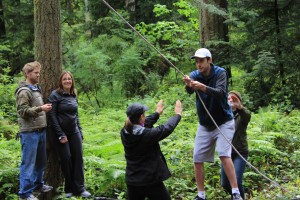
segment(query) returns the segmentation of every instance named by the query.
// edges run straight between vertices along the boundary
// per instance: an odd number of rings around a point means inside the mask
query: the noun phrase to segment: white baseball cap
[[[207,57],[212,58],[211,52],[207,49],[205,48],[201,48],[199,49],[195,52],[194,56],[191,57],[191,59],[196,58],[196,57],[199,58],[205,58]]]

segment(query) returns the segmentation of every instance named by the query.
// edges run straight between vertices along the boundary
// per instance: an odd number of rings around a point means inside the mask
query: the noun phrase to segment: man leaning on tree
[[[41,92],[41,88],[38,84],[40,76],[41,65],[38,61],[26,63],[23,69],[25,80],[20,82],[15,94],[16,98],[16,104],[18,119],[20,130],[20,138],[22,150],[22,160],[20,168],[20,186],[18,194],[21,200],[39,200],[33,194],[34,189],[42,192],[49,192],[53,187],[44,184],[43,176],[46,165],[46,128],[47,124],[46,119],[46,112],[50,111],[52,107],[51,104],[44,104]]]

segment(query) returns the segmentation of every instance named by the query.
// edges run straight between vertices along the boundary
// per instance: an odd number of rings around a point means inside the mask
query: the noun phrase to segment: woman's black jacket
[[[160,147],[159,142],[170,135],[173,131],[179,122],[182,117],[178,114],[170,118],[164,125],[160,125],[154,128],[153,126],[159,118],[159,113],[154,113],[146,118],[145,125],[144,127],[139,125],[134,125],[132,133],[129,133],[124,127],[121,131],[121,136],[122,142],[124,146],[125,156],[127,164],[126,167],[126,184],[134,186],[143,186],[152,185],[165,180],[169,178],[171,174],[169,170],[165,159],[161,151]]]
[[[58,139],[61,136],[66,136],[74,134],[81,134],[82,139],[83,137],[82,132],[82,128],[81,128],[78,116],[78,104],[76,96],[75,96],[71,94],[64,93],[64,91],[61,95],[57,90],[53,90],[48,98],[48,102],[52,104],[52,108],[50,112],[48,114],[49,123],[48,123],[56,134]]]

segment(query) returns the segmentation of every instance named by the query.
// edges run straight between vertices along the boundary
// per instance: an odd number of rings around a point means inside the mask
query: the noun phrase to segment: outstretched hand
[[[181,115],[182,113],[182,104],[180,100],[177,100],[175,105],[175,109],[173,110],[175,110],[175,114],[177,114]]]
[[[157,103],[156,108],[156,112],[160,115],[163,113],[164,109],[163,100],[161,100]]]

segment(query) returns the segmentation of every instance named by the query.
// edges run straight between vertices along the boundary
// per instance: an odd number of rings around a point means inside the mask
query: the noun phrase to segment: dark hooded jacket
[[[232,145],[237,149],[239,153],[246,154],[248,154],[248,149],[247,134],[246,132],[249,121],[250,123],[251,116],[250,111],[244,107],[241,109],[236,109],[238,110],[234,111],[235,127],[235,133],[232,141]],[[232,152],[232,154],[237,154],[234,149]]]
[[[52,103],[52,107],[51,112],[50,110],[48,114],[49,120],[49,126],[51,126],[53,130],[56,134],[58,138],[62,136],[66,136],[76,134],[81,134],[82,139],[83,138],[82,129],[80,125],[78,114],[78,104],[76,95],[68,94],[64,92],[61,95],[57,90],[53,90],[48,99],[48,103]]]
[[[143,186],[152,185],[168,179],[171,175],[169,170],[165,159],[161,151],[160,147],[159,142],[170,135],[173,131],[179,122],[182,117],[178,114],[170,118],[164,125],[160,125],[154,128],[153,126],[159,118],[159,113],[154,113],[146,118],[145,122],[145,126],[138,125],[134,125],[132,133],[129,133],[124,127],[121,131],[121,136],[122,142],[124,146],[125,156],[127,164],[126,167],[126,181],[127,185],[136,186]]]

